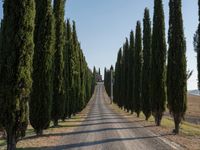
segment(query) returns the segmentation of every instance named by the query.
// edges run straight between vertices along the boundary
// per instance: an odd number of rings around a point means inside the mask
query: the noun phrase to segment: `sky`
[[[150,8],[151,20],[153,16],[153,0],[67,0],[65,8],[65,19],[76,20],[77,32],[85,57],[91,70],[95,65],[98,69],[100,66],[103,75],[104,67],[110,68],[111,65],[115,66],[118,51],[125,41],[125,38],[129,36],[131,30],[135,31],[136,21],[140,20],[142,23],[145,6],[146,7]],[[193,44],[193,36],[197,28],[198,22],[198,4],[197,0],[183,0],[183,13],[184,27],[185,35],[187,43],[187,67],[189,70],[193,70],[193,75],[188,81],[188,89],[190,90],[197,89],[197,72],[196,65],[197,67],[196,54],[194,51]],[[168,0],[163,0],[164,10],[165,14],[166,34],[167,36],[168,28],[168,17],[169,11],[168,4]],[[3,16],[2,11],[2,1],[0,1],[0,19]]]

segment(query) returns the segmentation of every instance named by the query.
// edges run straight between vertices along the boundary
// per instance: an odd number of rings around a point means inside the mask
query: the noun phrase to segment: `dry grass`
[[[188,107],[186,115],[188,116],[195,117],[199,117],[200,119],[200,96],[198,96],[188,95]]]
[[[84,114],[81,113],[76,116],[64,122],[60,121],[59,123],[59,127],[53,128],[55,127],[50,127],[49,129],[45,130],[43,136],[37,137],[34,132],[33,128],[29,125],[27,130],[26,133],[26,137],[22,140],[21,140],[17,143],[17,147],[19,150],[21,149],[26,150],[27,147],[27,150],[32,149],[38,149],[41,147],[45,147],[54,146],[58,144],[63,136],[68,132],[72,132],[84,119],[85,118]],[[6,145],[5,140],[0,140],[0,148],[1,150],[6,149]]]

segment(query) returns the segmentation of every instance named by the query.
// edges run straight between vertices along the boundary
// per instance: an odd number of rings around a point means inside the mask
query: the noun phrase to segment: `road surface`
[[[51,149],[58,150],[70,149],[77,150],[166,150],[181,149],[167,140],[154,134],[147,129],[143,127],[136,122],[132,122],[127,120],[126,118],[115,112],[110,108],[109,103],[105,99],[103,94],[104,90],[104,87],[102,83],[98,83],[94,97],[91,101],[88,106],[89,108],[89,112],[85,120],[75,131],[68,134],[63,138],[61,145]]]

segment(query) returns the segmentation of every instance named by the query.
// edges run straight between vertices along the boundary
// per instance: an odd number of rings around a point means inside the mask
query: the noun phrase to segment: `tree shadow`
[[[93,130],[89,130],[79,131],[64,133],[53,133],[52,135],[52,133],[41,135],[43,136],[39,136],[40,137],[44,137],[55,136],[65,136],[72,135],[87,134],[92,133],[103,132],[108,131],[123,130],[128,130],[132,129],[131,130],[140,128],[144,128],[142,127],[124,127],[120,128],[105,128]],[[23,140],[34,139],[39,137],[37,136],[35,135],[36,136],[32,136],[23,138]]]
[[[162,136],[143,136],[141,137],[124,138],[109,138],[95,141],[83,142],[69,144],[57,146],[51,147],[47,147],[31,148],[21,148],[17,150],[41,150],[39,149],[44,150],[50,150],[55,149],[59,150],[64,149],[76,148],[80,148],[92,146],[103,144],[111,143],[115,142],[126,141],[131,141],[140,140],[151,139],[160,137]]]

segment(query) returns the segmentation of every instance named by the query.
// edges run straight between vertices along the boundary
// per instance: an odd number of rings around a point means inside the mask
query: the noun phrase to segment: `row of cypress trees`
[[[25,133],[29,120],[37,135],[41,135],[44,129],[48,128],[52,120],[56,127],[59,119],[65,120],[83,109],[89,101],[94,89],[94,77],[90,69],[88,68],[87,63],[82,51],[80,43],[77,36],[75,22],[71,25],[70,21],[64,22],[64,16],[65,0],[54,0],[53,5],[51,0],[18,0],[14,1],[10,0],[5,0],[3,5],[4,11],[4,16],[1,23],[0,34],[0,122],[7,133],[7,149],[12,150],[16,149],[16,144],[19,138],[25,137]]]
[[[132,113],[135,112],[139,118],[141,110],[143,112],[147,121],[152,114],[154,116],[156,125],[160,126],[161,120],[166,107],[166,100],[168,101],[167,106],[174,119],[175,127],[174,133],[179,133],[179,125],[186,111],[187,99],[187,84],[186,61],[186,43],[183,30],[182,9],[181,11],[182,4],[182,0],[170,0],[169,3],[170,10],[169,21],[168,44],[169,44],[168,51],[168,55],[167,54],[167,49],[165,35],[165,29],[164,14],[162,0],[154,0],[153,30],[151,27],[151,21],[148,8],[146,8],[144,12],[143,27],[143,35],[142,37],[141,25],[140,21],[137,21],[135,33],[131,30],[129,41],[127,38],[123,46],[119,51],[115,68],[114,95],[114,102],[117,103],[120,108]],[[108,93],[110,93],[110,77],[108,74],[105,78],[105,87]]]
[[[113,66],[111,66],[110,69],[104,68],[104,81],[105,89],[108,94],[109,97],[111,97],[111,71],[113,71]]]

